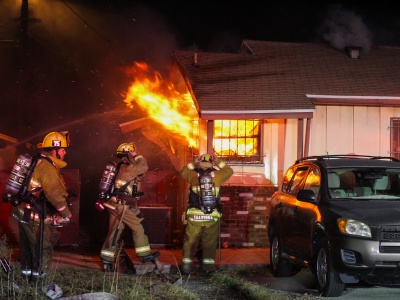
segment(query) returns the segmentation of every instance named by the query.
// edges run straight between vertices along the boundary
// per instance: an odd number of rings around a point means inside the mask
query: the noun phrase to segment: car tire
[[[336,297],[341,295],[344,291],[345,285],[340,279],[339,274],[333,267],[331,255],[328,243],[326,239],[327,238],[323,238],[319,241],[314,264],[315,268],[314,272],[316,280],[317,287],[320,294],[325,297]]]
[[[277,235],[273,232],[271,237],[270,250],[270,261],[272,272],[275,277],[287,277],[291,276],[293,268],[293,264],[283,259],[281,254],[282,254],[281,244]]]

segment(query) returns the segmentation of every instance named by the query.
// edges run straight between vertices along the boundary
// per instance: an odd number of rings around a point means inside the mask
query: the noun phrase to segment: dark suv
[[[270,216],[268,228],[268,235],[270,243],[270,261],[273,274],[278,277],[290,276],[295,265],[310,268],[315,276],[318,289],[322,296],[332,297],[341,296],[347,283],[356,283],[361,280],[371,284],[389,285],[400,284],[400,161],[390,157],[379,157],[352,155],[309,156],[298,160],[286,172],[279,190],[272,196],[270,203]]]

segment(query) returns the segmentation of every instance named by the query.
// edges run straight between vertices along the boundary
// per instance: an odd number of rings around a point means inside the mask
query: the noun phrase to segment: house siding
[[[316,110],[311,128],[310,155],[335,154],[347,154],[351,153],[363,155],[375,155],[386,156],[390,155],[390,118],[400,116],[400,109],[396,107],[347,106],[316,106]]]

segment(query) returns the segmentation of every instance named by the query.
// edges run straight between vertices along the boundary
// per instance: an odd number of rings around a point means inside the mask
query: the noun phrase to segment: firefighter
[[[42,143],[37,144],[37,148],[42,150],[34,168],[28,189],[30,192],[30,199],[22,202],[13,209],[13,217],[18,220],[19,234],[21,271],[22,275],[31,277],[34,281],[45,276],[51,264],[53,248],[55,242],[55,225],[58,227],[69,223],[72,216],[68,203],[69,194],[67,191],[65,183],[59,169],[66,167],[67,164],[64,159],[67,152],[66,149],[70,146],[70,142],[68,132],[50,132],[44,138]]]
[[[121,159],[116,176],[112,194],[109,200],[105,204],[109,213],[109,229],[101,250],[100,256],[103,262],[104,272],[110,272],[115,271],[115,263],[117,259],[120,248],[121,240],[121,236],[125,227],[129,227],[132,231],[136,254],[141,259],[143,263],[153,262],[160,256],[159,252],[151,253],[151,250],[148,237],[148,226],[138,206],[138,201],[143,194],[141,190],[141,182],[145,173],[148,169],[148,165],[146,159],[138,153],[134,143],[123,143],[117,148],[116,156]]]
[[[222,213],[220,206],[220,186],[224,184],[233,174],[233,169],[224,162],[219,161],[211,155],[207,153],[200,156],[198,161],[191,162],[182,169],[180,174],[183,179],[190,184],[189,192],[188,207],[186,211],[187,225],[185,231],[182,259],[182,274],[187,275],[192,271],[192,264],[195,257],[199,243],[201,242],[202,254],[202,270],[208,274],[215,271],[215,256],[218,243],[220,220]]]

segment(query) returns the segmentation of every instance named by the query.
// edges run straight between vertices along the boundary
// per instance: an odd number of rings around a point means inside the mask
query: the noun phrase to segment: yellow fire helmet
[[[128,155],[129,152],[133,152],[136,151],[136,147],[134,142],[130,142],[132,143],[124,143],[119,146],[117,150],[116,156],[119,157]]]
[[[60,132],[51,132],[45,136],[45,137],[42,143],[38,143],[36,147],[39,148],[65,148],[70,147],[70,143],[69,132],[67,131],[62,131]]]
[[[206,154],[202,154],[199,158],[199,162],[208,162],[212,163],[213,161],[213,156],[207,153]]]

